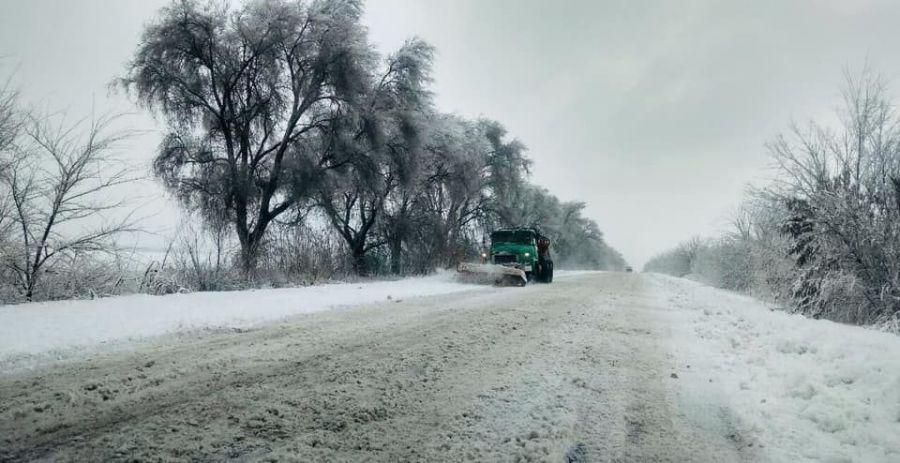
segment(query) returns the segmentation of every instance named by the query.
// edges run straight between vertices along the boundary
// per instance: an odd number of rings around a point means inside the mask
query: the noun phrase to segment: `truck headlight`
[[[530,257],[530,253],[526,252],[525,254],[524,252],[524,257]]]
[[[487,257],[487,253],[484,253],[484,251],[481,255],[481,257],[485,258]]]

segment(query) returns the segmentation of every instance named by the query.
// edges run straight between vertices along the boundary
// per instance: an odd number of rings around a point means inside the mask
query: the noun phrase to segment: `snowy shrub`
[[[732,238],[722,238],[698,247],[696,255],[691,264],[691,273],[698,275],[701,281],[717,287],[739,291],[749,291],[752,279],[751,248],[750,243]]]
[[[879,324],[895,319],[900,309],[900,187],[900,121],[887,97],[884,84],[877,76],[865,71],[858,79],[848,78],[844,93],[844,105],[840,113],[841,125],[834,130],[811,122],[808,129],[795,128],[790,135],[777,138],[769,148],[780,169],[783,179],[768,190],[786,205],[789,215],[781,229],[791,240],[790,253],[798,269],[793,294],[799,311],[809,315],[860,324]]]
[[[687,275],[691,272],[691,260],[681,249],[674,249],[657,255],[650,259],[643,267],[643,272],[653,272],[666,274],[678,277],[683,277]]]
[[[94,253],[68,255],[55,262],[53,266],[43,269],[40,274],[41,285],[35,288],[30,300],[38,300],[91,299],[137,292],[140,290],[140,272],[135,261],[129,257],[114,253],[98,255]],[[17,303],[29,301],[19,284],[7,282],[16,276],[7,274],[0,286],[0,301],[7,303]]]
[[[896,332],[900,312],[900,121],[880,79],[866,71],[858,79],[848,78],[844,93],[844,106],[839,114],[841,123],[836,129],[811,122],[805,129],[795,126],[789,134],[780,136],[767,146],[780,174],[770,187],[752,192],[734,223],[736,231],[728,236],[694,245],[687,243],[651,259],[645,269],[680,276],[689,274],[718,287],[749,292],[775,301],[787,309],[812,317],[865,325],[874,325]]]
[[[264,278],[277,285],[294,284],[308,284],[347,275],[351,268],[343,242],[328,226],[316,226],[311,224],[279,226],[267,240],[260,261],[260,271]]]
[[[696,237],[679,245],[675,248],[653,257],[645,264],[643,270],[647,272],[653,272],[666,274],[678,277],[683,277],[691,274],[694,270],[694,264],[700,250],[703,245],[703,241]]]
[[[794,263],[787,256],[788,243],[786,238],[780,235],[773,235],[763,239],[756,239],[750,243],[751,249],[751,258],[750,293],[764,300],[769,300],[781,305],[790,304],[791,290],[796,273]]]

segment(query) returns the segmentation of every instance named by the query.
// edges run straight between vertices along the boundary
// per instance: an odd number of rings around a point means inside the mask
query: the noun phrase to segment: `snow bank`
[[[841,461],[900,462],[900,336],[826,321],[814,320],[773,310],[756,300],[684,280],[654,275],[652,282],[667,288],[657,292],[671,310],[665,312],[672,329],[672,352],[677,363],[678,387],[682,410],[695,415],[726,414],[733,427],[727,434],[740,446],[756,447],[773,461]]]
[[[433,276],[384,282],[330,284],[297,288],[180,294],[163,296],[134,295],[93,300],[60,301],[0,306],[0,368],[9,369],[13,360],[116,341],[124,341],[171,333],[207,329],[232,329],[247,328],[295,315],[316,312],[347,306],[391,300],[398,302],[411,297],[452,293],[480,288],[453,281],[452,272]]]
[[[606,273],[606,271],[590,270],[572,270],[558,269],[554,269],[554,279],[574,277],[584,275]]]

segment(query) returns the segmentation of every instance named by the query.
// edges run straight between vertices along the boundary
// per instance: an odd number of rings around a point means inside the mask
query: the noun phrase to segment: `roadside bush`
[[[351,266],[344,243],[329,227],[309,224],[278,226],[267,240],[263,255],[260,261],[260,269],[265,279],[277,285],[298,284],[308,284],[345,276],[351,272]]]
[[[744,292],[750,290],[752,277],[752,260],[750,243],[730,238],[721,238],[699,246],[696,256],[691,264],[691,273],[697,276],[701,281],[714,286]]]
[[[682,247],[662,254],[648,262],[646,270],[685,276],[684,266],[689,263],[692,272],[708,283],[719,287],[753,293],[776,301],[786,309],[812,317],[863,325],[872,325],[895,331],[900,324],[900,121],[881,78],[865,70],[859,78],[848,77],[843,94],[845,103],[838,113],[841,123],[835,129],[812,122],[806,127],[794,126],[788,134],[779,136],[767,146],[779,175],[769,187],[757,191],[748,198],[745,214],[735,221],[736,233],[732,236],[704,241],[695,254],[684,254]]]
[[[678,277],[686,277],[694,271],[694,265],[699,249],[702,245],[701,238],[694,238],[689,241],[680,244],[673,249],[666,251],[655,256],[646,263],[643,270],[646,272],[653,272],[666,274]]]

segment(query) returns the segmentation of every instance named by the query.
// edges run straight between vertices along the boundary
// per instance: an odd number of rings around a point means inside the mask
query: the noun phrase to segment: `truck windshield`
[[[492,243],[503,243],[526,244],[531,244],[533,241],[533,234],[526,231],[496,231],[491,236]]]

